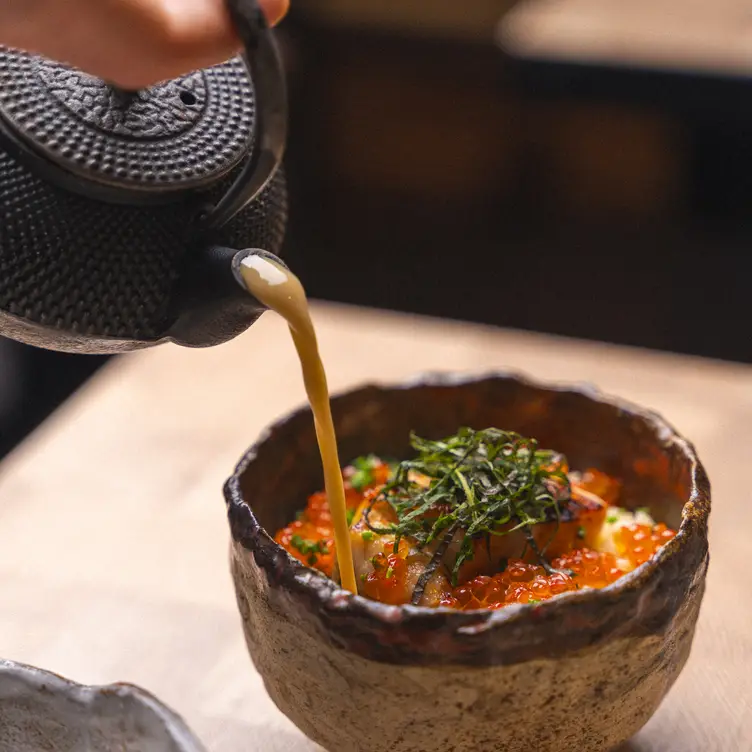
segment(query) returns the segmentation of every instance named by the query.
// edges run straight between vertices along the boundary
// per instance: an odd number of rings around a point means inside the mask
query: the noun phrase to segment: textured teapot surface
[[[80,71],[15,50],[0,50],[0,108],[16,137],[35,151],[43,159],[86,181],[122,190],[122,199],[128,200],[127,190],[153,194],[206,186],[226,174],[246,155],[253,135],[254,105],[252,82],[241,58],[137,92],[124,92]]]
[[[205,247],[260,248],[277,254],[283,239],[286,217],[285,181],[280,169],[257,196],[225,224],[210,231],[199,224],[203,211],[219,202],[245,168],[257,137],[258,114],[248,62],[242,57],[139,92],[124,92],[81,72],[23,52],[0,48],[0,333],[42,347],[72,351],[110,352],[147,346],[169,338],[186,299],[196,298],[197,254]],[[248,312],[225,321],[212,314],[211,326],[185,336],[181,343],[196,346],[216,344],[238,334],[259,315]],[[193,279],[194,288],[185,292],[185,278]]]

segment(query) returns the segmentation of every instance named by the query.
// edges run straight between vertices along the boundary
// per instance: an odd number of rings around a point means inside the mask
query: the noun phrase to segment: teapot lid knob
[[[134,192],[152,196],[208,186],[229,173],[247,154],[253,141],[256,115],[254,88],[246,61],[240,58],[135,92],[124,92],[99,79],[55,62],[13,49],[0,47],[0,129],[5,137],[33,157],[40,168],[62,168],[63,172],[89,184],[92,191],[111,189],[122,194],[124,200],[134,200]]]

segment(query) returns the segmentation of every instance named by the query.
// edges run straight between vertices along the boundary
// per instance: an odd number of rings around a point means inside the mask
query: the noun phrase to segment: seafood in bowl
[[[360,594],[384,603],[461,609],[500,608],[513,603],[536,603],[567,592],[606,587],[639,566],[676,535],[675,531],[653,520],[646,507],[631,511],[618,505],[619,482],[596,469],[571,473],[564,456],[538,447],[537,441],[495,428],[480,430],[465,428],[452,436],[434,440],[412,436],[413,458],[392,464],[372,455],[358,458],[343,470],[350,525],[350,538]],[[332,517],[325,491],[312,494],[303,510],[274,539],[298,560],[338,580]]]
[[[707,477],[691,444],[655,414],[590,389],[541,385],[514,375],[494,374],[468,378],[431,376],[395,386],[368,386],[333,398],[331,406],[343,458],[366,457],[347,472],[352,519],[350,533],[358,575],[358,596],[341,589],[325,529],[317,540],[306,526],[321,481],[311,412],[302,409],[273,426],[245,456],[225,487],[232,538],[232,573],[248,649],[273,701],[303,732],[326,749],[371,752],[436,750],[529,752],[606,752],[632,737],[653,714],[688,659],[702,598],[708,561],[707,528],[711,497]],[[472,516],[467,509],[416,507],[440,478],[403,463],[431,458],[412,444],[461,437],[460,426],[503,428],[503,446],[534,437],[542,453],[536,476],[547,496],[536,506],[525,503],[516,511],[539,514],[532,524],[517,527],[494,507],[491,522],[466,541]],[[600,582],[590,581],[584,554],[579,551],[616,566],[600,567]],[[472,495],[483,479],[461,472]],[[384,592],[383,582],[396,579],[399,586]],[[555,594],[556,583],[576,583]]]

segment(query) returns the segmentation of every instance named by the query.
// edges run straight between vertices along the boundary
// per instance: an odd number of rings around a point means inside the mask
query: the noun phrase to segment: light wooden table
[[[272,706],[246,654],[227,566],[228,533],[220,487],[241,453],[266,424],[303,401],[301,379],[283,323],[268,313],[252,330],[230,344],[200,352],[167,347],[121,359],[105,369],[0,468],[0,656],[35,664],[89,684],[126,680],[148,688],[183,715],[212,752],[310,752],[315,749]],[[752,555],[752,484],[748,476],[752,442],[752,368],[320,304],[314,312],[333,387],[338,389],[367,379],[392,380],[426,369],[473,371],[509,366],[546,380],[586,381],[657,409],[696,443],[714,483],[709,586],[691,662],[658,715],[629,747],[630,752],[741,752],[752,748],[752,600],[746,569]]]

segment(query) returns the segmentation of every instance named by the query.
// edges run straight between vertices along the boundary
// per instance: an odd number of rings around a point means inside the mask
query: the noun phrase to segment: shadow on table
[[[617,748],[612,752],[647,752],[647,748],[637,740],[633,739]]]

